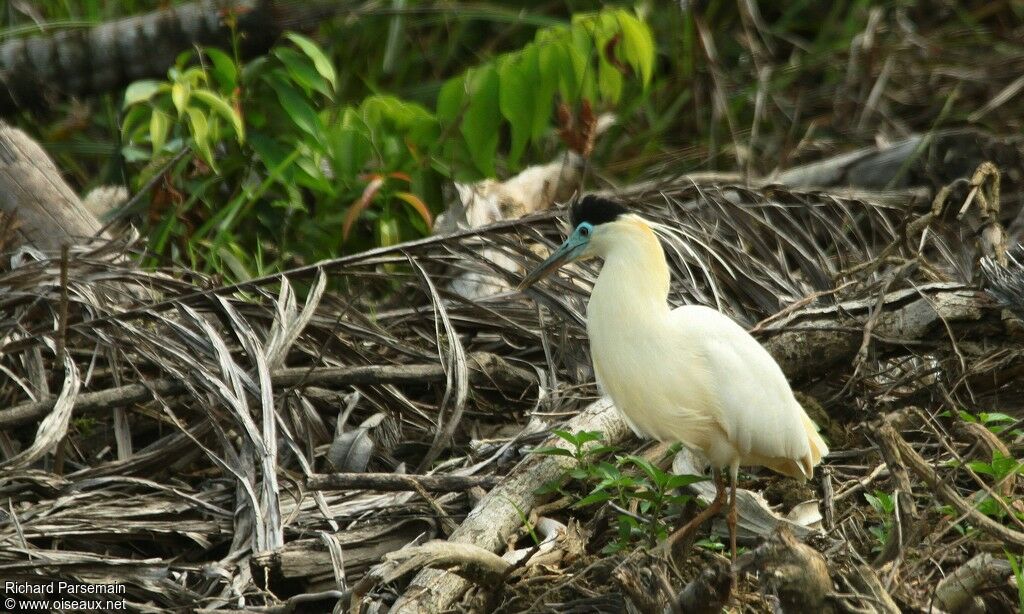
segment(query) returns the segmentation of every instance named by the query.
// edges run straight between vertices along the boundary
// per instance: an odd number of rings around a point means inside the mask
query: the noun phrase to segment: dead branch
[[[426,567],[435,568],[450,568],[462,578],[483,586],[493,586],[501,583],[512,564],[492,552],[471,544],[434,540],[418,546],[410,546],[384,556],[385,561],[371,572],[378,582],[389,583],[412,571]]]
[[[877,568],[901,555],[905,549],[912,547],[924,536],[918,513],[912,494],[912,485],[905,466],[901,459],[895,439],[898,434],[893,424],[895,416],[887,416],[882,420],[882,424],[874,429],[876,445],[885,462],[896,485],[894,496],[899,530],[892,530],[886,543],[873,564]]]
[[[381,473],[333,473],[331,474],[314,474],[307,477],[306,486],[312,490],[357,490],[394,491],[416,491],[421,488],[426,491],[443,492],[460,492],[472,487],[493,488],[499,481],[497,476],[490,475],[474,476],[442,475],[416,475]]]
[[[938,583],[934,596],[934,606],[948,612],[958,612],[963,610],[978,592],[985,588],[1001,585],[1013,572],[1008,560],[997,559],[988,553],[982,553],[970,559]]]
[[[840,595],[835,593],[832,598],[839,602],[847,612],[868,612],[880,614],[900,614],[901,610],[892,598],[878,577],[873,568],[867,565],[856,565],[851,572],[839,575],[839,581],[854,593]],[[854,600],[864,603],[864,608],[856,609],[850,606],[849,601]]]
[[[470,543],[492,552],[504,546],[507,538],[521,527],[526,514],[538,504],[540,497],[535,493],[539,486],[557,478],[573,465],[575,459],[559,456],[545,456],[533,455],[524,460],[470,512],[463,524],[449,538],[449,543]],[[470,587],[467,581],[456,575],[432,569],[424,569],[416,576],[391,611],[395,614],[429,611],[444,611]],[[566,424],[565,428],[570,431],[601,431],[604,435],[604,444],[614,445],[622,441],[630,432],[614,407],[606,398],[594,403]],[[564,447],[564,440],[552,438],[544,444]]]
[[[927,461],[918,454],[904,438],[895,432],[890,435],[902,459],[932,490],[938,497],[954,507],[962,514],[969,518],[972,524],[999,540],[1020,547],[1024,547],[1024,534],[1009,528],[999,523],[975,509],[975,506],[963,498],[947,481],[940,477]]]

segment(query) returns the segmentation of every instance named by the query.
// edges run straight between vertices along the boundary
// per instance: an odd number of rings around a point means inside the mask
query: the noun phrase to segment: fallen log
[[[463,523],[449,538],[450,542],[475,545],[494,553],[507,544],[505,540],[523,525],[523,514],[528,514],[542,499],[536,492],[540,485],[557,478],[574,465],[575,460],[569,457],[541,455],[531,455],[519,464],[506,479],[487,494],[468,515]],[[420,571],[414,578],[403,595],[392,608],[392,614],[403,614],[444,611],[472,585],[469,581],[451,572],[428,568]],[[631,432],[609,400],[601,399],[567,422],[565,428],[570,431],[599,431],[603,433],[605,444],[614,445],[624,440]],[[553,437],[543,445],[566,447],[566,441]]]
[[[1012,173],[1010,181],[1020,181],[1021,144],[1018,140],[997,138],[989,134],[975,130],[953,129],[913,135],[893,143],[860,149],[782,171],[761,181],[772,182],[795,188],[822,188],[851,187],[863,190],[881,190],[904,189],[912,186],[929,185],[936,189],[960,177],[969,177],[982,162],[991,161]]]
[[[871,339],[894,348],[904,343],[937,343],[935,334],[946,335],[946,325],[952,331],[959,332],[968,329],[983,336],[1005,334],[1005,325],[1001,322],[998,308],[984,292],[954,283],[936,283],[889,293],[880,302],[875,298],[845,302],[833,306],[800,310],[763,328],[756,336],[777,361],[790,379],[801,379],[822,372],[855,356],[864,339],[864,328],[871,310],[880,304],[879,315],[871,330]]]

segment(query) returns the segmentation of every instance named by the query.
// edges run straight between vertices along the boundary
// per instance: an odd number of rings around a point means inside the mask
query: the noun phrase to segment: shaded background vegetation
[[[242,144],[229,121],[203,102],[194,103],[210,123],[201,139],[191,118],[149,98],[126,107],[124,92],[55,104],[44,112],[23,113],[16,122],[41,141],[81,190],[103,184],[121,184],[134,193],[162,172],[165,177],[128,212],[149,238],[150,264],[181,263],[236,279],[423,235],[450,195],[447,180],[509,175],[532,163],[547,161],[565,148],[556,133],[555,102],[591,98],[598,112],[614,112],[619,121],[597,142],[589,187],[617,186],[647,178],[701,171],[732,170],[759,176],[828,153],[946,127],[972,125],[1002,133],[1019,129],[1021,114],[1014,81],[1023,67],[1019,2],[838,2],[834,3],[674,2],[605,3],[560,1],[504,3],[400,2],[353,3],[307,35],[321,48],[337,76],[325,84],[301,46],[284,37],[268,55],[242,62],[227,48],[216,63],[217,50],[184,52],[167,82],[181,81],[189,66],[201,69],[207,88],[238,111],[249,139]],[[458,129],[484,139],[495,125],[487,120],[466,126],[466,118],[444,108],[444,82],[528,46],[542,32],[568,27],[576,16],[617,5],[649,25],[657,48],[652,77],[646,89],[619,44],[591,55],[587,78],[603,80],[596,66],[615,55],[625,84],[622,96],[557,93],[537,110],[546,114],[522,155],[509,156],[517,138],[507,122],[498,129],[496,165],[458,143]],[[32,35],[44,21],[47,28],[77,28],[166,6],[167,2],[7,1],[0,12],[3,38]],[[364,135],[354,140],[344,128],[352,114],[394,140],[368,153]],[[374,172],[382,174],[381,184],[345,240],[346,213],[362,198]],[[153,107],[166,111],[167,142],[154,157],[149,136]],[[418,140],[439,145],[425,152],[408,135],[417,121],[424,124]],[[366,100],[387,101],[388,111],[367,114]],[[298,100],[282,110],[282,90]],[[1006,98],[986,105],[1007,84]],[[275,69],[287,78],[267,78]],[[997,52],[999,62],[982,61]],[[441,127],[429,124],[436,112]]]

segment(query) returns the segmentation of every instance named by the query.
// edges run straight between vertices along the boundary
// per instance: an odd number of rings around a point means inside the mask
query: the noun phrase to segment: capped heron
[[[523,290],[568,262],[593,258],[605,260],[587,306],[587,327],[594,370],[599,385],[609,396],[635,433],[665,442],[679,442],[705,455],[711,464],[717,492],[712,504],[669,538],[670,545],[699,527],[723,507],[727,493],[720,468],[728,468],[731,484],[728,519],[732,557],[736,556],[736,485],[740,465],[763,466],[795,479],[808,479],[829,449],[797,399],[777,362],[747,331],[730,318],[707,306],[687,305],[672,309],[667,305],[670,275],[663,249],[650,224],[615,201],[588,195],[571,207],[572,232],[563,244],[521,282]]]

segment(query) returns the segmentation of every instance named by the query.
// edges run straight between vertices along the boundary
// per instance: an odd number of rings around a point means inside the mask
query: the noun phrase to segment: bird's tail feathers
[[[813,468],[821,462],[822,458],[828,454],[829,450],[827,445],[819,434],[817,425],[805,414],[802,417],[805,430],[808,438],[808,442],[810,450],[809,454],[802,459],[801,464],[801,468],[807,477],[813,476]]]

